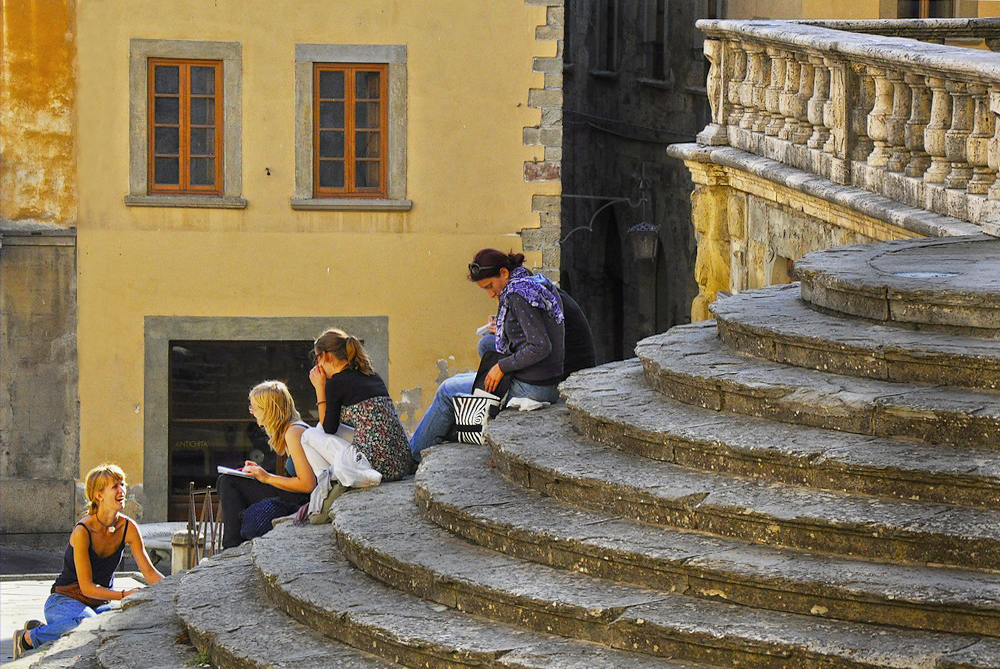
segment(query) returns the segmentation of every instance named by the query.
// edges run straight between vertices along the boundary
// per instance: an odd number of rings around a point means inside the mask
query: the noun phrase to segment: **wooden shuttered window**
[[[314,197],[386,197],[388,173],[388,66],[384,64],[340,64],[318,63],[314,65],[313,98],[313,173]]]
[[[149,143],[148,190],[153,194],[221,195],[223,183],[223,65],[221,61],[150,58],[148,62],[148,139]]]

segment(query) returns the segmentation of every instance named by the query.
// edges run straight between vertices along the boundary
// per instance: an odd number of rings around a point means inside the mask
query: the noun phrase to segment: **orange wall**
[[[0,194],[0,219],[74,225],[77,215],[77,192],[74,131],[76,94],[75,82],[76,24],[74,0],[0,0],[2,31],[0,35]]]

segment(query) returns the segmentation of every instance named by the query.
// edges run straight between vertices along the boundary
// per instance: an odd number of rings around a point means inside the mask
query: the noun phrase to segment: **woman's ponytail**
[[[355,337],[347,334],[345,343],[346,353],[346,359],[349,365],[366,375],[371,375],[375,373],[370,359],[359,340]]]
[[[521,253],[514,253],[512,252],[507,254],[507,266],[509,270],[512,270],[521,267],[523,264],[525,259],[525,255]]]

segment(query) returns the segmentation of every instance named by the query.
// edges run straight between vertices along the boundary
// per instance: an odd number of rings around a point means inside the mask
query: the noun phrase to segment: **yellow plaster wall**
[[[76,187],[74,138],[75,66],[75,3],[71,0],[1,0],[0,6],[0,156],[0,219],[39,222],[62,225],[73,224],[76,218]]]
[[[328,316],[334,326],[338,316],[389,316],[390,393],[398,401],[404,389],[421,388],[424,409],[434,394],[438,360],[455,356],[450,369],[461,371],[476,364],[474,332],[496,305],[465,279],[465,264],[480,247],[520,248],[516,231],[539,224],[530,204],[533,193],[558,194],[559,182],[525,184],[522,162],[541,157],[542,147],[523,147],[521,128],[538,124],[540,111],[527,107],[528,90],[543,87],[542,75],[532,73],[532,57],[555,55],[555,41],[536,42],[534,27],[545,24],[545,7],[513,2],[471,4],[464,0],[417,3],[400,0],[302,1],[291,8],[260,0],[177,1],[168,8],[151,0],[107,1],[81,5],[79,20],[80,215],[79,232],[79,349],[81,416],[81,469],[111,456],[125,466],[133,482],[141,478],[143,419],[143,318],[147,315],[222,316]],[[243,44],[243,195],[250,203],[246,210],[128,208],[121,203],[128,187],[128,38],[188,39],[238,41]],[[296,43],[399,44],[408,45],[408,193],[415,205],[410,212],[379,213],[294,211],[289,207],[294,175],[294,49]]]

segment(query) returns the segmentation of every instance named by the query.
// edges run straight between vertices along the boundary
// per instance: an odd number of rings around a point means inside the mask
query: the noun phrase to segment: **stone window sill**
[[[245,209],[248,203],[244,198],[235,196],[225,196],[221,197],[213,196],[183,195],[126,195],[123,202],[128,206],[178,208],[204,208],[227,209]]]
[[[344,198],[291,198],[291,207],[295,210],[348,211],[409,211],[413,205],[412,201],[407,199]]]
[[[671,90],[673,87],[673,79],[672,77],[668,79],[638,78],[637,80],[640,85],[651,88],[655,88],[665,90]]]
[[[619,73],[615,71],[599,69],[591,69],[589,72],[590,76],[596,79],[608,81],[617,81],[619,77]]]

